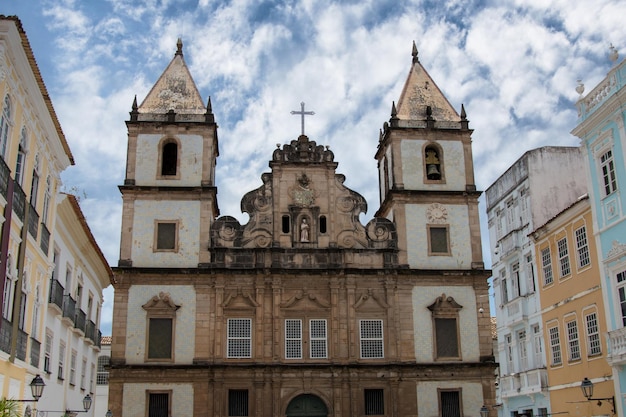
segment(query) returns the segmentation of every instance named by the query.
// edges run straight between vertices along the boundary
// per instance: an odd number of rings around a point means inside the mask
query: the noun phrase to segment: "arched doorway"
[[[289,404],[286,411],[286,417],[327,417],[328,413],[328,410],[324,402],[317,396],[310,394],[302,394],[293,399]]]

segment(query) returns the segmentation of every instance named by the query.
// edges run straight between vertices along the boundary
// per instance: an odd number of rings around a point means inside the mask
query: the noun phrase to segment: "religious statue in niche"
[[[308,223],[306,218],[303,218],[300,225],[300,242],[309,242],[309,231],[310,227]]]

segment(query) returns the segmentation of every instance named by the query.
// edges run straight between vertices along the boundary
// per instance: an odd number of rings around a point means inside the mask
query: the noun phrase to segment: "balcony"
[[[508,398],[523,395],[529,395],[547,391],[547,369],[534,369],[514,374],[503,376],[500,379],[501,394],[502,398]]]
[[[89,342],[90,342],[94,344],[96,343],[96,327],[94,322],[90,320],[86,323],[85,337],[88,343]]]
[[[33,338],[31,338],[30,364],[33,366],[37,368],[39,367],[40,355],[40,349],[41,345],[40,342]]]
[[[76,309],[76,312],[74,322],[74,329],[78,331],[81,335],[85,335],[86,325],[86,313],[80,309]]]
[[[11,351],[12,327],[12,323],[6,319],[2,317],[2,324],[0,328],[0,349],[5,352],[10,353]]]
[[[63,320],[67,322],[72,326],[76,317],[76,302],[69,294],[63,295]]]
[[[507,315],[504,319],[504,324],[507,326],[513,326],[519,323],[526,321],[528,318],[528,298],[526,297],[520,296],[511,301],[505,306]]]
[[[25,193],[19,184],[16,182],[14,183],[13,206],[13,210],[19,219],[23,222],[25,213],[26,199]]]
[[[10,170],[6,164],[3,158],[0,157],[0,192],[7,200],[8,186],[10,175]]]
[[[18,333],[16,351],[16,357],[21,360],[25,362],[29,336],[25,331],[21,330],[23,329],[18,329]]]
[[[44,223],[41,223],[41,236],[40,247],[41,249],[44,253],[46,257],[48,256],[49,248],[50,235],[50,231],[49,231]]]
[[[51,281],[50,293],[48,302],[49,307],[53,307],[57,312],[57,314],[61,314],[63,311],[63,300],[64,288],[58,280],[52,278]]]
[[[626,365],[626,327],[622,327],[622,328],[608,332],[608,348],[609,352],[606,357],[607,361],[611,366]]]
[[[39,215],[34,207],[30,204],[29,205],[29,213],[28,226],[28,230],[32,237],[36,240],[38,235],[39,217]]]
[[[504,258],[517,251],[521,249],[521,232],[518,230],[516,230],[511,232],[506,236],[499,242],[500,246],[500,258]]]

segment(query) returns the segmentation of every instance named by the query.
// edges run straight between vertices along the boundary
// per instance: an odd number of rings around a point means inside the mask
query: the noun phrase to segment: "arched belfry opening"
[[[324,417],[328,416],[328,409],[325,403],[318,396],[311,394],[302,394],[292,399],[287,407],[286,414],[287,417]]]
[[[177,174],[178,148],[177,142],[168,142],[163,145],[162,154],[161,176],[173,176]]]

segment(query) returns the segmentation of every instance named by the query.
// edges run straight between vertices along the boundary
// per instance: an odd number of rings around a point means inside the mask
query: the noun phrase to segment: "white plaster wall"
[[[410,204],[406,206],[407,241],[408,263],[411,268],[436,269],[469,269],[471,265],[471,240],[469,226],[469,215],[467,206],[444,205],[447,211],[446,223],[449,227],[449,233],[451,256],[444,255],[428,256],[428,234],[426,225],[428,221],[427,214],[427,205]]]
[[[479,411],[483,404],[483,396],[482,385],[477,382],[465,382],[450,380],[452,381],[430,381],[418,382],[417,389],[417,395],[419,415],[423,417],[435,417],[439,416],[438,389],[461,389],[461,403],[463,410],[462,415],[466,417],[477,417],[480,415]]]
[[[415,286],[412,293],[413,319],[415,326],[414,337],[415,355],[417,363],[434,363],[433,325],[431,312],[427,307],[433,303],[443,293],[454,298],[457,303],[464,307],[459,311],[459,322],[461,353],[463,362],[472,361],[476,362],[480,360],[479,341],[477,331],[478,326],[476,312],[476,294],[471,286],[435,286],[431,287]]]
[[[152,298],[162,292],[168,293],[175,304],[180,306],[176,314],[174,343],[173,347],[175,364],[191,364],[194,356],[195,340],[196,294],[193,286],[173,285],[164,286],[134,285],[129,289],[128,304],[127,329],[126,346],[126,363],[131,364],[140,364],[145,362],[145,353],[147,329],[147,315],[142,306]]]
[[[143,416],[147,415],[147,391],[168,390],[172,391],[170,408],[171,407],[171,416],[193,416],[194,397],[193,386],[190,384],[171,384],[143,383],[139,384],[129,383],[125,383],[123,389],[124,393],[123,397],[122,412],[123,416]]]
[[[443,161],[445,180],[445,184],[428,184],[428,188],[434,190],[465,190],[466,181],[465,172],[465,162],[462,142],[457,141],[441,141],[437,143],[443,148]],[[401,144],[403,175],[403,183],[405,189],[424,189],[423,147],[428,141],[420,140],[403,140]]]
[[[172,201],[136,200],[135,205],[133,228],[133,243],[132,256],[133,266],[140,267],[197,267],[199,256],[200,209],[200,201]],[[179,221],[178,238],[178,252],[153,252],[155,233],[155,220],[166,220]]]
[[[160,142],[164,137],[163,135],[153,134],[139,134],[137,138],[137,153],[135,179],[137,185],[161,185],[172,186],[174,181],[176,186],[190,186],[199,185],[201,181],[202,169],[203,143],[202,135],[179,135],[175,137],[180,141],[179,154],[179,165],[180,173],[178,180],[165,179],[161,180],[156,179],[157,173],[159,173],[158,160],[158,147]]]

